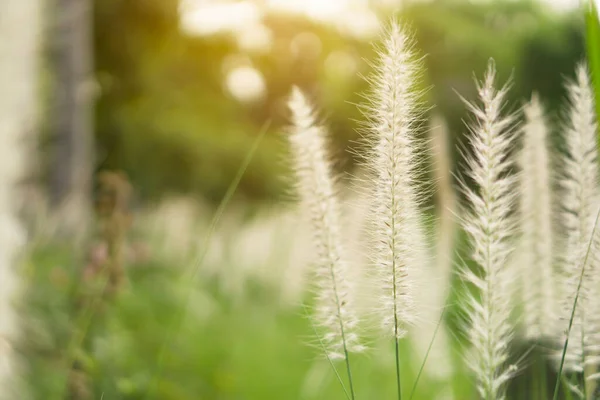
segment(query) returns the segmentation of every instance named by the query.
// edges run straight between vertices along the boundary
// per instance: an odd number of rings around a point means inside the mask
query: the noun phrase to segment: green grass
[[[76,361],[92,392],[91,399],[142,400],[151,386],[158,388],[145,398],[156,400],[218,400],[321,399],[342,400],[346,397],[331,367],[319,349],[303,306],[281,306],[278,288],[256,281],[248,282],[243,299],[233,299],[219,290],[221,278],[200,278],[191,292],[189,283],[180,280],[185,267],[155,258],[127,266],[131,287],[103,306],[95,315],[83,345],[78,349]],[[91,289],[79,281],[80,264],[75,252],[67,245],[53,244],[33,248],[27,258],[27,312],[33,328],[27,331],[28,341],[23,344],[27,361],[27,380],[36,399],[62,400],[68,372],[64,350],[71,342],[81,308],[81,296]],[[396,397],[394,346],[389,341],[373,338],[369,342],[371,349],[366,355],[353,355],[352,364],[357,399],[391,399]],[[429,400],[451,391],[456,399],[476,399],[473,381],[462,359],[465,344],[456,321],[460,316],[456,302],[457,290],[453,292],[445,319],[453,333],[449,362],[456,368],[449,383],[439,382],[424,372],[415,391],[414,400]],[[541,400],[538,379],[540,353],[535,351],[522,363],[523,371],[510,383],[508,397],[512,400]],[[411,342],[403,340],[400,345],[402,380],[410,389],[416,380],[422,361],[414,352]],[[170,335],[170,327],[176,318],[183,300],[189,298],[189,307],[177,335]],[[527,343],[515,343],[512,353],[517,359],[531,349]],[[154,366],[161,347],[167,338],[162,367],[157,377]],[[547,384],[554,385],[553,369],[547,363]],[[219,265],[225,271],[236,271],[237,265]],[[338,363],[337,368],[342,374],[344,366]]]
[[[344,395],[327,360],[323,359],[314,343],[311,325],[300,307],[284,308],[277,306],[276,291],[255,282],[243,302],[233,302],[217,293],[218,281],[204,281],[192,292],[189,311],[177,334],[168,345],[157,391],[150,398],[159,400],[216,399],[345,399]],[[133,400],[142,398],[152,380],[152,366],[183,298],[187,297],[189,286],[181,284],[179,268],[150,262],[129,266],[128,274],[133,286],[97,312],[84,345],[77,352],[77,363],[90,383],[94,398]],[[38,329],[27,342],[28,378],[35,399],[62,399],[68,371],[63,352],[72,337],[83,287],[78,280],[77,262],[66,247],[50,246],[35,249],[28,259],[30,284],[28,290],[28,312]],[[353,364],[358,399],[393,398],[396,394],[393,349],[376,346],[368,356],[354,356]],[[403,343],[401,351],[404,355],[403,380],[413,382],[418,372],[419,362],[412,354],[409,343]],[[433,398],[445,389],[439,382],[422,377],[414,399]],[[463,376],[456,390],[467,398],[472,394],[468,379]]]
[[[586,41],[589,63],[595,88],[596,98],[598,101],[596,102],[597,112],[600,119],[600,23],[597,10],[593,0],[588,0],[589,5],[586,9],[586,24],[587,28]]]

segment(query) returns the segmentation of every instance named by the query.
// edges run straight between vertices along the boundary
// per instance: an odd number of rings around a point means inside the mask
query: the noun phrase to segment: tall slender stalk
[[[342,317],[342,312],[340,300],[336,280],[337,282],[337,278],[334,271],[334,267],[330,269],[331,275],[331,282],[332,282],[336,305],[341,338],[343,349],[344,359],[346,367],[350,392],[352,400],[356,399],[355,398],[355,394],[353,381],[349,357],[348,345],[344,325],[344,321]]]
[[[600,15],[598,12],[598,7],[594,4],[594,0],[588,0],[585,11],[586,25],[586,34],[587,56],[589,63],[590,70],[592,78],[592,84],[594,85],[596,98],[600,98]],[[596,111],[597,117],[600,121],[600,102],[596,102]]]
[[[557,378],[553,396],[553,400],[557,400],[559,391],[560,383],[565,363],[571,329],[572,329],[581,290],[586,267],[592,246],[593,241],[595,237],[598,223],[600,219],[600,210],[599,208],[590,237],[583,262],[580,269],[579,279],[570,315],[569,322],[566,332],[566,337],[563,345]]]
[[[167,345],[174,340],[187,315],[191,299],[195,289],[195,280],[209,250],[210,243],[217,228],[244,175],[269,128],[271,121],[269,120],[262,126],[260,131],[246,155],[235,176],[231,182],[212,219],[205,237],[201,253],[189,270],[182,274],[181,279],[182,284],[187,284],[186,291],[183,301],[167,328],[167,332],[164,339],[161,343],[156,361],[156,365],[152,369],[150,383],[144,395],[143,399],[148,398],[154,391],[159,389],[160,382],[159,378],[161,374],[166,355]]]
[[[395,353],[396,371],[397,391],[398,399],[401,400],[402,398],[401,372],[400,363],[399,341],[400,340],[396,338],[394,342],[395,342]]]
[[[470,127],[471,132],[470,143],[474,152],[467,160],[468,173],[475,185],[469,185],[462,181],[462,189],[470,205],[463,218],[463,228],[471,239],[472,259],[478,265],[479,273],[464,268],[464,277],[479,290],[480,296],[470,295],[466,304],[466,313],[470,323],[469,336],[475,352],[469,361],[469,365],[477,377],[479,391],[481,398],[488,400],[504,399],[504,385],[514,372],[514,368],[507,366],[508,346],[512,336],[512,327],[510,323],[512,275],[507,263],[514,250],[510,238],[515,229],[515,223],[511,210],[516,199],[515,176],[508,173],[512,166],[509,155],[516,139],[513,116],[502,116],[507,87],[500,90],[495,89],[495,66],[491,61],[483,81],[477,86],[481,106],[466,103],[475,118]]]
[[[331,359],[328,355],[327,348],[326,348],[322,339],[318,331],[315,326],[311,322],[311,326],[313,329],[313,331],[318,340],[321,347],[329,363],[333,370],[336,377],[342,388],[347,399],[349,400],[351,399],[351,395],[348,391],[335,365]],[[350,373],[349,363],[346,363],[347,371],[349,377]],[[305,313],[308,318],[309,316],[307,311],[305,307]],[[351,381],[351,378],[348,379]]]
[[[418,373],[410,393],[409,400],[412,400],[419,382],[421,376],[423,372],[430,353],[431,351],[439,330],[442,325],[443,321],[446,311],[446,309],[444,309],[440,316],[440,317],[433,334],[424,358],[419,369]]]
[[[583,389],[576,388],[585,395],[589,368],[598,364],[598,359],[594,356],[600,343],[600,336],[598,332],[600,321],[596,311],[598,304],[596,287],[600,280],[600,255],[598,251],[600,244],[600,239],[589,240],[595,228],[593,222],[600,193],[598,189],[598,151],[596,142],[597,128],[594,99],[587,66],[581,64],[577,70],[576,79],[567,86],[568,96],[567,120],[564,126],[566,150],[562,158],[563,164],[561,182],[563,189],[561,201],[563,210],[561,214],[565,244],[564,256],[561,261],[562,279],[562,319],[569,322],[568,334],[574,336],[568,340],[561,335],[560,340],[570,345],[561,352],[556,351],[561,360],[561,370],[583,376],[584,382]],[[578,302],[576,309],[572,306]],[[583,268],[584,259],[587,265]]]
[[[522,147],[517,161],[522,171],[519,177],[520,235],[518,254],[520,263],[519,274],[521,285],[521,296],[523,311],[523,323],[526,337],[531,340],[551,339],[556,332],[556,291],[555,274],[553,269],[555,260],[553,241],[554,237],[552,185],[552,174],[550,162],[549,131],[545,119],[544,110],[539,98],[535,94],[530,102],[524,107],[525,121],[522,128]]]
[[[349,356],[349,352],[359,352],[364,349],[356,332],[358,321],[354,311],[348,261],[346,259],[348,253],[342,243],[340,206],[338,202],[333,173],[327,150],[327,143],[324,129],[318,125],[312,108],[300,90],[295,88],[292,92],[289,102],[293,123],[289,137],[294,163],[297,191],[302,205],[309,216],[314,234],[314,243],[316,247],[316,276],[317,294],[315,316],[316,325],[323,330],[322,344],[329,359],[341,359],[345,360],[351,398],[355,400],[355,391]]]
[[[366,114],[369,119],[367,137],[369,148],[366,157],[366,164],[373,178],[371,235],[373,245],[372,264],[377,274],[379,291],[379,316],[385,333],[393,337],[395,342],[396,381],[398,400],[402,398],[400,340],[406,335],[408,326],[416,321],[415,290],[415,269],[422,267],[425,237],[421,223],[420,205],[422,195],[417,184],[419,169],[418,154],[419,144],[416,138],[416,128],[421,112],[417,87],[421,64],[413,51],[413,39],[396,23],[392,23],[386,33],[375,67],[375,75],[370,78],[372,103],[366,108]]]

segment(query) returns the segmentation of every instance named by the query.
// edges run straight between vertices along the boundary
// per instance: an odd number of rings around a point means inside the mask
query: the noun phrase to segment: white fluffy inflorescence
[[[416,86],[420,64],[412,50],[412,39],[394,22],[390,28],[380,52],[375,75],[371,80],[373,104],[368,108],[369,126],[369,148],[367,163],[373,178],[371,229],[373,250],[371,262],[377,274],[380,318],[386,332],[398,339],[406,335],[408,326],[416,321],[416,310],[414,296],[415,290],[414,268],[424,260],[422,250],[425,245],[425,239],[421,225],[419,207],[420,197],[416,182],[418,173],[416,126],[420,117],[420,106]]]
[[[322,340],[329,357],[333,359],[345,359],[348,352],[357,352],[362,350],[357,331],[358,322],[352,302],[348,263],[346,259],[347,252],[344,248],[341,230],[340,205],[338,201],[330,160],[328,155],[324,128],[317,124],[313,110],[299,89],[294,88],[288,104],[292,112],[293,126],[289,139],[293,156],[299,196],[311,220],[315,240],[317,261],[317,278],[316,323],[323,329]]]
[[[532,339],[550,339],[556,331],[556,287],[553,269],[554,256],[553,245],[552,195],[551,168],[548,147],[549,131],[545,120],[543,106],[535,95],[524,110],[525,122],[522,128],[522,147],[519,157],[521,172],[519,177],[520,189],[521,236],[519,248],[519,274],[521,278],[522,290],[523,320],[526,337]]]
[[[485,78],[478,86],[478,94],[482,106],[466,103],[476,120],[470,127],[470,143],[474,152],[466,161],[469,176],[475,186],[469,186],[465,181],[461,181],[462,189],[469,204],[469,209],[465,211],[462,224],[470,240],[472,249],[471,257],[478,267],[478,271],[472,271],[465,267],[463,272],[467,280],[479,290],[479,295],[469,295],[466,304],[466,314],[470,323],[469,336],[474,352],[467,362],[477,377],[479,394],[485,399],[504,399],[504,385],[515,370],[507,366],[508,348],[512,335],[512,330],[509,319],[511,313],[510,288],[513,284],[507,262],[514,248],[508,240],[516,228],[511,209],[516,200],[515,176],[509,174],[512,165],[508,154],[515,143],[514,117],[502,115],[507,88],[495,89],[495,66],[490,62]]]
[[[568,85],[568,118],[565,128],[566,153],[563,158],[563,175],[561,178],[562,194],[562,222],[564,229],[565,248],[562,263],[562,270],[564,287],[561,296],[563,300],[561,322],[565,332],[570,319],[593,230],[599,205],[598,178],[598,153],[596,145],[597,125],[595,117],[594,98],[587,69],[582,65],[578,68],[576,80]],[[592,300],[597,296],[598,279],[600,263],[599,242],[599,234],[591,244],[585,266],[567,349],[564,368],[565,372],[583,372],[587,364],[594,362],[594,342],[598,345],[598,318],[597,301]],[[560,343],[564,342],[565,338],[561,336]]]

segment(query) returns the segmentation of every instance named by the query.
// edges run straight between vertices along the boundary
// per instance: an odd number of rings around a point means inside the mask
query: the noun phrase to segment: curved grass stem
[[[338,381],[342,387],[347,399],[350,400],[351,396],[346,387],[338,371],[330,357],[326,349],[326,347],[321,337],[311,320],[311,326],[315,335],[319,341],[319,343],[327,359],[335,374]],[[305,315],[309,318],[305,307]]]
[[[210,224],[205,240],[203,249],[193,266],[192,270],[187,274],[182,274],[182,282],[187,283],[189,287],[184,296],[184,300],[179,311],[173,318],[171,323],[168,327],[167,333],[158,353],[157,362],[151,377],[147,391],[142,399],[148,398],[154,388],[158,386],[157,379],[160,375],[166,354],[166,350],[167,344],[171,342],[180,328],[187,314],[197,274],[208,252],[210,242],[218,224],[237,189],[259,146],[267,131],[272,121],[268,120],[263,125],[236,174],[229,186],[227,191],[220,203]]]
[[[429,355],[431,351],[436,337],[440,327],[442,324],[446,312],[446,308],[444,308],[435,329],[424,358],[419,370],[411,391],[409,398],[409,400],[412,400],[416,390],[419,381],[423,371]]]

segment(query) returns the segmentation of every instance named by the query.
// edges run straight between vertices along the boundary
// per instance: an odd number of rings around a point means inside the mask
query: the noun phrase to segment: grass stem
[[[347,350],[346,345],[344,340],[344,342],[345,362],[347,370],[349,385],[350,391],[350,395],[352,400],[355,400],[355,394],[353,381],[350,364],[348,351]]]
[[[539,381],[539,389],[540,397],[539,395],[540,400],[546,400],[548,397],[547,378],[546,359],[544,354],[538,354],[537,364],[538,364],[537,372]]]
[[[395,341],[395,348],[396,370],[396,377],[397,383],[398,399],[401,400],[402,398],[401,377],[400,363],[399,350],[399,340],[396,336]]]
[[[431,351],[436,337],[440,327],[441,326],[446,312],[446,308],[444,308],[434,331],[433,336],[430,342],[423,361],[421,365],[418,373],[412,388],[409,398],[409,400],[412,400],[416,390],[419,381],[423,371],[429,355]]]
[[[560,386],[560,380],[563,371],[567,348],[568,348],[569,338],[573,323],[583,280],[585,268],[588,260],[597,225],[600,218],[600,209],[598,210],[594,224],[588,244],[585,256],[581,270],[578,284],[568,326],[566,333],[566,337],[563,348],[556,382],[553,396],[553,400],[557,400]],[[584,383],[584,389],[585,387],[585,381]]]
[[[166,354],[166,350],[167,344],[172,342],[177,332],[180,328],[187,314],[197,275],[201,267],[208,252],[210,242],[218,224],[223,216],[226,208],[233,197],[262,140],[266,134],[271,123],[270,119],[262,126],[260,131],[246,155],[227,191],[220,203],[213,217],[206,236],[202,252],[194,264],[192,270],[187,274],[182,274],[182,282],[187,283],[189,287],[186,293],[181,307],[178,313],[173,318],[159,351],[156,365],[152,373],[148,389],[142,399],[148,398],[154,388],[158,389],[159,384],[157,380],[160,375]]]
[[[315,335],[319,341],[319,343],[327,359],[335,374],[338,381],[342,387],[347,399],[350,400],[351,396],[348,391],[339,373],[327,351],[326,347],[321,337],[311,320],[311,326]],[[310,318],[305,307],[304,311],[307,318],[310,322]],[[349,367],[348,362],[346,367],[350,368]],[[348,372],[350,372],[349,368]]]

